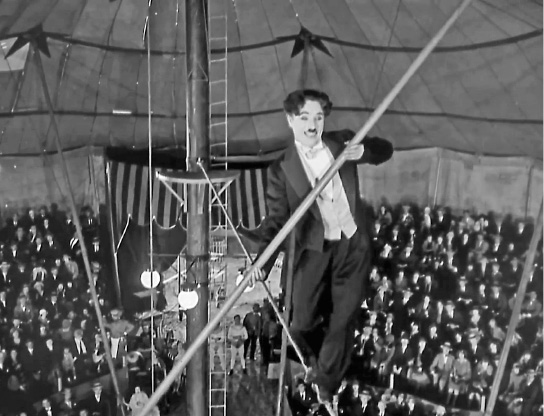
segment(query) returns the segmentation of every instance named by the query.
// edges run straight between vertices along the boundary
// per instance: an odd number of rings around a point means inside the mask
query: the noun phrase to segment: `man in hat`
[[[501,320],[507,318],[506,313],[508,309],[508,301],[506,297],[502,292],[502,288],[498,282],[494,282],[491,286],[492,291],[488,298],[488,302],[489,310],[493,316]]]
[[[111,416],[111,410],[109,398],[103,393],[102,388],[102,384],[99,382],[95,382],[92,386],[93,395],[85,401],[82,407],[86,408],[89,412],[90,416],[96,413],[100,416]]]
[[[371,395],[369,389],[363,389],[359,394],[358,400],[350,406],[350,410],[347,414],[351,415],[370,416],[374,416],[374,408],[371,402]]]
[[[395,387],[401,389],[405,388],[406,382],[406,378],[408,369],[408,365],[410,361],[414,359],[414,353],[412,349],[409,345],[409,335],[404,331],[401,336],[400,343],[396,348],[392,359],[393,371],[395,378]]]
[[[466,312],[468,308],[474,301],[475,294],[473,288],[468,283],[467,278],[463,275],[458,278],[458,286],[456,292],[455,298],[458,305],[462,306],[464,311]]]
[[[248,335],[248,339],[244,343],[244,357],[247,358],[249,353],[249,358],[251,361],[255,361],[255,356],[257,341],[260,338],[262,329],[262,317],[260,311],[260,306],[257,302],[252,306],[252,311],[248,312],[244,317],[243,324],[247,331]]]
[[[452,300],[448,300],[445,305],[445,309],[443,313],[441,322],[444,329],[445,333],[452,337],[454,332],[458,331],[463,329],[466,324],[464,319],[466,319],[460,311],[456,310],[455,304]]]
[[[450,342],[446,342],[442,344],[442,351],[436,355],[430,367],[433,385],[437,388],[439,392],[443,393],[448,382],[453,367],[454,357],[450,354],[451,350],[451,346]]]
[[[306,356],[306,363],[311,369],[307,378],[318,384],[320,400],[330,403],[350,363],[354,319],[359,308],[361,299],[365,297],[366,283],[371,262],[371,250],[369,232],[369,219],[363,202],[359,197],[357,163],[379,164],[388,160],[393,154],[393,146],[384,139],[366,137],[361,144],[347,147],[345,143],[353,138],[353,133],[347,130],[333,133],[323,133],[325,117],[330,113],[333,104],[325,93],[313,90],[300,90],[289,94],[283,104],[288,122],[295,139],[278,160],[271,165],[268,172],[267,197],[268,214],[263,223],[263,239],[259,252],[262,253],[339,155],[343,152],[347,161],[323,190],[320,195],[296,226],[297,244],[294,263],[293,316],[291,327],[295,340]],[[328,322],[321,349],[316,352],[308,344],[308,336],[318,322]],[[270,272],[275,260],[274,255],[261,270],[254,270],[251,280],[261,279]],[[331,303],[323,317],[323,299]]]
[[[315,410],[317,410],[318,404],[317,398],[314,391],[306,385],[302,379],[298,379],[296,385],[296,391],[293,395],[292,400],[292,408],[294,416],[305,416],[309,414]]]

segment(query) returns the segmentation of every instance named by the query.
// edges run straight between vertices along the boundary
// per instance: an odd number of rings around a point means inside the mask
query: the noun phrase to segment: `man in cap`
[[[126,337],[130,332],[134,330],[135,326],[127,320],[122,319],[122,310],[119,308],[114,308],[111,311],[112,322],[105,323],[105,327],[110,330],[111,338],[111,348],[112,358],[116,360],[125,356],[126,354]]]

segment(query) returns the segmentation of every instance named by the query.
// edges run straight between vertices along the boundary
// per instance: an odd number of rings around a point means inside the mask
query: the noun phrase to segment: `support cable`
[[[346,151],[344,150],[340,156],[334,162],[325,174],[307,196],[264,251],[251,267],[247,270],[243,279],[218,312],[202,330],[188,348],[182,359],[174,366],[142,409],[140,415],[144,416],[148,414],[178,377],[201,346],[206,343],[208,338],[217,325],[232,308],[250,283],[251,275],[256,268],[262,268],[272,256],[303,216],[309,209],[316,199],[346,160]],[[388,107],[419,68],[472,0],[464,0],[442,27],[419,54],[401,78],[372,114],[350,142],[347,147],[359,144],[384,113]]]
[[[148,0],[148,13],[144,30],[144,34],[147,38],[146,47],[147,45],[147,86],[148,98],[147,102],[148,106],[148,177],[149,183],[148,183],[150,207],[149,212],[149,258],[151,278],[150,299],[150,315],[151,337],[151,392],[153,393],[155,389],[154,370],[155,365],[154,346],[154,312],[153,314],[155,289],[153,285],[154,268],[153,255],[154,250],[153,245],[153,182],[152,159],[152,135],[151,82],[151,57],[150,34],[151,8],[152,0]]]
[[[91,270],[89,257],[84,238],[81,224],[77,210],[67,165],[62,149],[59,130],[55,115],[52,101],[49,92],[40,53],[37,47],[32,43],[34,51],[33,55],[41,81],[44,97],[46,101],[54,132],[55,143],[61,163],[62,172],[68,189],[68,199],[77,235],[80,242],[81,253],[83,258],[85,269],[88,279],[90,292],[95,310],[103,343],[107,363],[112,379],[113,386],[116,394],[117,404],[117,408],[120,407],[122,415],[125,416],[125,409],[123,404],[123,400],[116,374],[115,366],[112,358],[110,345],[107,341],[107,335],[94,281]]]
[[[295,342],[289,330],[289,328],[280,311],[268,286],[265,281],[259,281],[262,285],[273,309],[278,318],[278,320],[286,332],[287,338],[292,345],[301,363],[306,371],[309,369],[304,362],[303,354],[299,347]],[[229,225],[233,231],[235,236],[243,251],[249,263],[253,264],[254,262],[248,250],[245,246],[230,217],[227,210],[224,205],[220,203],[221,208]],[[212,182],[200,161],[196,162],[201,169],[213,192],[216,199],[220,198]]]

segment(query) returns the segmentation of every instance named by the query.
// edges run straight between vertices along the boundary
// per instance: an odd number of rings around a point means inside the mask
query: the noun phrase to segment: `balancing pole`
[[[246,270],[244,278],[236,288],[217,313],[202,330],[189,346],[184,356],[171,370],[141,411],[140,416],[146,416],[158,402],[202,346],[207,344],[208,338],[215,328],[235,304],[250,283],[250,277],[255,268],[262,268],[268,260],[275,252],[293,229],[346,160],[345,151],[333,163],[329,169],[308,195],[253,265]],[[399,93],[428,57],[440,41],[472,0],[464,0],[448,19],[443,26],[423,49],[401,78],[371,115],[363,126],[356,134],[348,145],[359,144],[376,123]],[[187,19],[192,19],[192,15],[187,13]],[[187,4],[196,1],[190,0]]]

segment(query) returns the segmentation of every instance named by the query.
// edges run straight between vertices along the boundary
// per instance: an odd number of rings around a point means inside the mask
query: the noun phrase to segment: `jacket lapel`
[[[287,179],[297,195],[300,199],[304,199],[308,194],[312,188],[305,171],[297,151],[294,141],[286,150],[284,158],[280,165],[285,174]],[[319,220],[321,217],[317,204],[313,203],[310,210]]]

